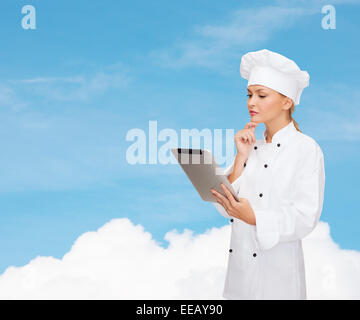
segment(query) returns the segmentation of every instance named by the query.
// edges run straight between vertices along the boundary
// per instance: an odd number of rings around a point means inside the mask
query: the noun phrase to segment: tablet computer
[[[216,162],[212,154],[209,150],[205,149],[172,148],[171,150],[174,156],[197,191],[204,201],[217,202],[210,190],[213,188],[223,195],[226,196],[221,186],[221,182],[228,188],[236,200],[238,200],[236,193],[229,181],[228,178],[220,167]]]

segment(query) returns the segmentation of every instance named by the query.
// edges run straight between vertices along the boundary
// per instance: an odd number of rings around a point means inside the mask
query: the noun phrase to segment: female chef
[[[222,215],[230,219],[231,233],[227,271],[223,296],[227,299],[306,299],[306,286],[302,239],[308,235],[318,223],[323,205],[325,177],[323,152],[315,140],[301,132],[292,115],[295,105],[299,104],[302,90],[309,85],[309,74],[305,71],[300,70],[295,62],[277,53],[265,49],[245,54],[241,59],[240,70],[241,76],[248,80],[248,97],[247,106],[252,120],[236,133],[235,140],[237,153],[232,165],[224,170],[240,201],[236,201],[227,188],[222,184],[223,194],[211,189],[216,202],[212,203]],[[261,140],[255,139],[255,127],[260,123],[264,123],[266,127]]]

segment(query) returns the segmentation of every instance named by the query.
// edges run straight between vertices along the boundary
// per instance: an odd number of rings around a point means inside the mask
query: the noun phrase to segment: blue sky
[[[359,192],[360,118],[359,62],[360,46],[358,41],[360,1],[331,1],[336,10],[336,30],[324,30],[321,26],[323,1],[259,1],[252,3],[237,1],[80,1],[26,1],[2,0],[0,6],[0,37],[2,41],[0,53],[0,129],[1,145],[0,170],[0,273],[10,265],[21,266],[38,255],[61,257],[68,251],[78,236],[87,231],[95,230],[114,218],[127,217],[140,224],[165,246],[164,235],[169,230],[187,228],[199,233],[214,226],[218,227],[228,223],[211,204],[202,201],[178,165],[129,165],[124,158],[130,143],[125,139],[127,132],[135,127],[148,131],[149,121],[157,121],[158,131],[169,127],[179,133],[182,128],[241,129],[249,119],[246,106],[246,80],[239,76],[240,57],[247,52],[266,48],[288,56],[310,74],[310,86],[304,90],[300,105],[296,106],[294,117],[303,132],[316,140],[324,151],[326,176],[325,199],[321,220],[329,222],[332,237],[342,248],[360,250],[358,227],[360,223],[358,197]],[[21,9],[26,3],[36,7],[36,30],[24,30],[21,26]],[[265,127],[262,123],[255,131],[259,140]]]

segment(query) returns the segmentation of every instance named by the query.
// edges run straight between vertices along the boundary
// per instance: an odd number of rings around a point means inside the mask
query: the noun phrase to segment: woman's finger
[[[252,144],[252,139],[253,141],[252,135],[249,129],[246,133],[248,138],[249,144]]]
[[[248,138],[245,134],[244,132],[241,136],[241,141],[244,143],[246,143],[248,139]]]
[[[251,121],[249,122],[245,125],[246,130],[247,129],[254,128],[258,125],[258,123]]]
[[[210,190],[212,194],[216,201],[220,203],[221,205],[221,200],[218,196],[218,192],[214,189],[212,189]]]
[[[253,143],[257,142],[256,141],[255,133],[254,129],[249,129],[248,132],[250,133],[251,137],[252,144]]]
[[[231,193],[228,189],[224,184],[221,184],[221,188],[222,187],[224,191],[232,206],[234,206],[236,203],[237,202]]]
[[[257,122],[252,121],[248,122],[245,126],[245,129],[250,129],[251,127],[255,127],[259,124]]]
[[[220,198],[215,196],[216,197],[216,201],[221,205],[222,205],[223,208],[227,211],[228,211],[228,209],[226,205]]]
[[[220,193],[214,190],[215,191],[213,191],[215,195],[219,200],[226,210],[228,210],[230,206],[230,203],[228,199]]]
[[[248,139],[248,143],[251,144],[252,138],[250,132],[247,132],[245,133]]]
[[[256,138],[254,133],[255,132],[251,131],[250,132],[252,139],[252,140],[253,145],[256,141]]]

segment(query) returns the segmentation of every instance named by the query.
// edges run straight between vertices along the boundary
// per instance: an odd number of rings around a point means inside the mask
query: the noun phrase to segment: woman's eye
[[[265,98],[267,96],[263,96],[259,95],[260,98]],[[251,97],[252,95],[247,94],[247,97]]]

